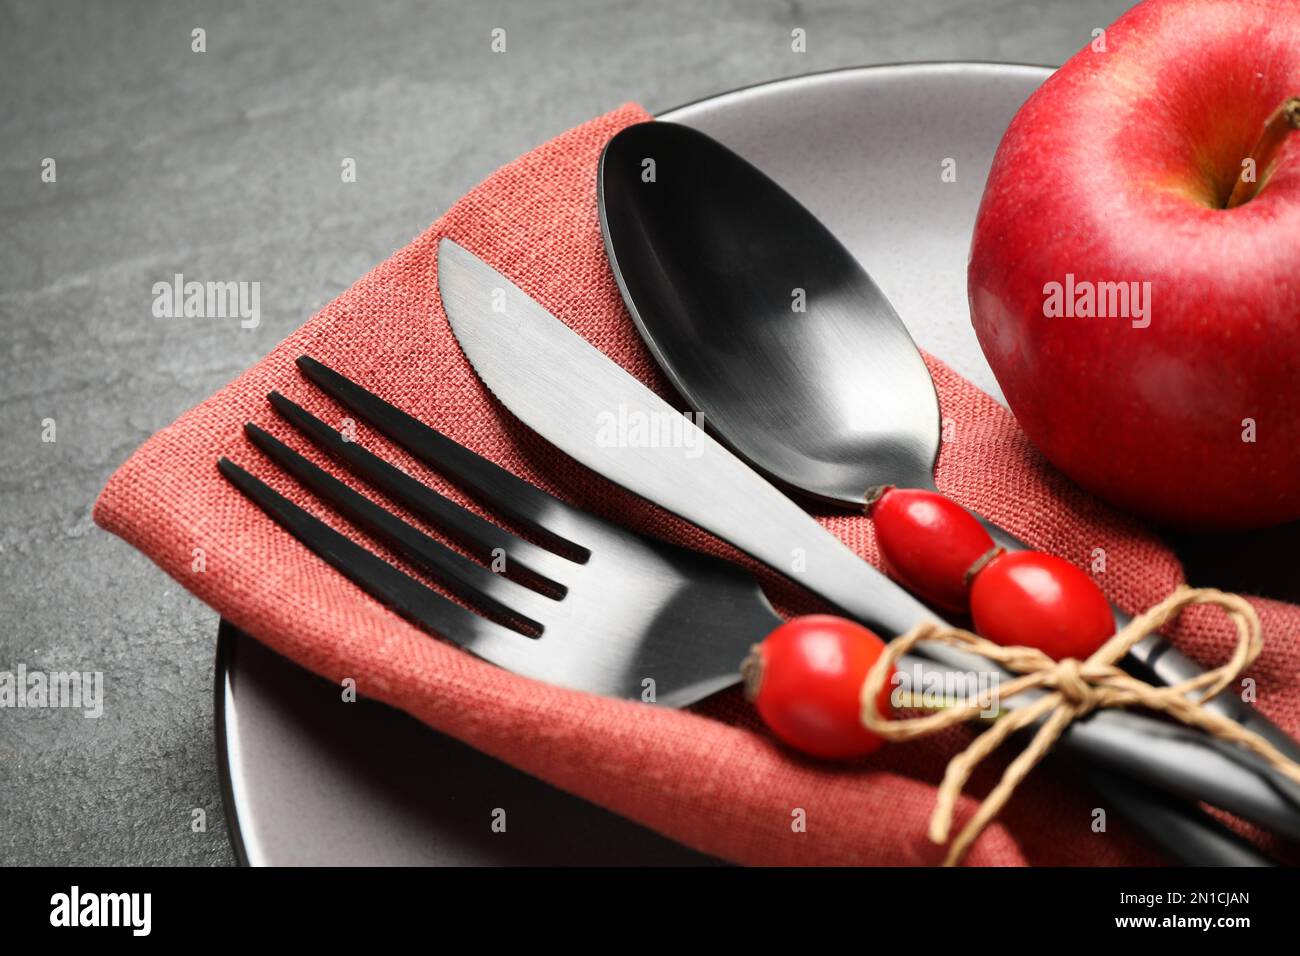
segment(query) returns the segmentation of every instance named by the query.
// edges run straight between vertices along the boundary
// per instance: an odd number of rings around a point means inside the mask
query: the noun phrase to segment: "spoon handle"
[[[1003,552],[1033,553],[1033,549],[1006,531],[956,503],[937,488],[929,474],[915,487],[877,486],[866,494],[867,511],[875,525],[876,539],[892,577],[937,606],[972,614],[982,634],[1001,643],[1028,643],[1039,630],[1018,611],[1009,611],[1005,620],[994,620],[1003,593],[996,590],[1010,571],[997,558]],[[1035,570],[1058,581],[1059,600],[1073,606],[1071,626],[1077,629],[1056,634],[1042,649],[1053,656],[1085,657],[1094,648],[1093,641],[1129,625],[1131,618],[1106,598],[1094,582],[1059,558],[1043,557],[1062,568],[1052,573],[1050,566]],[[1205,670],[1158,634],[1149,634],[1133,646],[1120,664],[1140,679],[1171,686],[1202,676]],[[1207,709],[1233,720],[1267,740],[1290,759],[1300,763],[1300,744],[1236,694],[1224,691],[1203,704]],[[1290,799],[1300,802],[1300,787],[1276,774]],[[998,584],[982,579],[1002,566]]]
[[[1137,676],[1167,685],[1180,683],[1204,673],[1204,669],[1158,634],[1150,634],[1135,645],[1124,662],[1125,667]],[[1292,760],[1300,761],[1300,743],[1235,694],[1226,690],[1203,704],[1205,708],[1230,718],[1266,739]],[[1031,550],[1026,544],[980,516],[976,515],[998,545],[1009,551]],[[1132,618],[1112,603],[1116,629],[1124,627]],[[1300,788],[1290,781],[1279,776],[1280,783],[1300,800]]]

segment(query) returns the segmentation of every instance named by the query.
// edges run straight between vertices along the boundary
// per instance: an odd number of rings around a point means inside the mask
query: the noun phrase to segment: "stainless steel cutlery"
[[[533,542],[453,502],[278,392],[268,395],[269,405],[296,433],[388,499],[442,531],[475,559],[464,557],[319,466],[257,424],[245,425],[252,444],[324,503],[465,602],[459,604],[317,518],[229,459],[218,462],[226,478],[304,545],[367,592],[423,628],[509,670],[564,686],[672,706],[686,705],[737,681],[739,659],[780,620],[748,572],[717,558],[631,534],[552,497],[452,441],[306,355],[297,362],[304,375],[360,419],[510,518]],[[1191,808],[1155,810],[1147,803],[1139,822],[1186,861],[1199,864],[1268,865],[1255,849],[1221,827],[1206,828]],[[1104,771],[1084,769],[1097,788],[1123,793],[1126,807],[1143,799]],[[934,662],[906,658],[905,666],[923,673],[945,669]]]
[[[613,409],[649,422],[682,415],[539,305],[505,277],[454,242],[444,239],[439,247],[439,283],[444,307],[459,342],[484,383],[513,414],[567,454],[618,484],[709,531],[891,638],[933,614],[851,551],[789,499],[702,431],[691,435],[689,448],[633,443],[617,444],[598,440],[598,423]],[[1099,764],[1193,800],[1206,800],[1278,830],[1300,837],[1300,810],[1260,767],[1240,755],[1209,746],[1204,735],[1135,713],[1103,711],[1070,726],[1060,745]],[[943,665],[971,672],[997,671],[988,661],[942,647],[926,648],[926,654]]]
[[[490,522],[433,489],[372,449],[276,391],[267,400],[281,420],[378,494],[363,493],[252,421],[244,429],[254,447],[388,553],[358,543],[226,457],[218,463],[223,475],[289,533],[365,591],[428,631],[516,673],[566,687],[671,706],[686,706],[737,682],[745,652],[781,621],[750,573],[722,559],[628,532],[537,489],[306,355],[297,362],[306,379],[374,430],[502,515],[505,523]],[[828,497],[827,490],[880,468],[927,485],[937,443],[937,405],[924,363],[878,290],[824,243],[818,224],[789,197],[767,196],[779,215],[730,208],[738,222],[716,214],[707,247],[684,250],[710,258],[702,265],[653,244],[668,228],[615,189],[611,217],[602,166],[602,218],[611,252],[628,245],[654,264],[649,277],[634,277],[623,254],[614,262],[620,285],[659,363],[689,398],[703,393],[710,424],[754,462],[785,483]],[[446,238],[439,243],[438,286],[452,330],[479,377],[508,410],[565,453],[608,479],[701,527],[890,638],[935,617],[929,609],[860,558],[772,484],[472,253]],[[1253,757],[1180,725],[1113,709],[1076,721],[1059,741],[1086,779],[1177,858],[1199,864],[1267,865],[1258,851],[1195,808],[1201,800],[1300,839],[1300,799],[1295,788]],[[801,267],[832,293],[831,326],[815,331],[756,314],[761,346],[751,349],[733,327],[696,320],[702,314],[716,319],[791,280],[791,267],[764,231],[782,226],[807,255]],[[860,369],[871,381],[842,376],[825,385],[807,380],[809,361],[829,368],[858,342],[845,315],[869,313],[876,356]],[[988,661],[943,645],[923,644],[906,664],[915,674],[1005,674]],[[700,268],[719,286],[762,286],[746,293],[668,284],[674,269]],[[756,366],[749,374],[771,386],[766,401],[753,401],[755,385],[739,374],[741,352]],[[730,171],[750,188],[761,172]],[[666,322],[673,345],[648,330]],[[1152,645],[1151,669],[1171,653]],[[1032,699],[1026,695],[999,702],[1011,709]],[[436,527],[459,551],[428,532]]]

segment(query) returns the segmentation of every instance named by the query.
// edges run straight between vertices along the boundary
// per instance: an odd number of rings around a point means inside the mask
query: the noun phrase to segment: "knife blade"
[[[617,484],[712,533],[887,636],[903,633],[919,622],[938,619],[931,611],[862,559],[791,500],[601,351],[595,348],[498,271],[446,237],[439,243],[438,284],[443,306],[458,343],[488,389],[515,416],[566,454]],[[1272,785],[1258,765],[1231,749],[1217,748],[1201,733],[1129,712],[1099,711],[1069,726],[1060,744],[1101,766],[1133,775],[1171,793],[1208,802],[1300,839],[1300,808]],[[937,660],[973,673],[998,670],[990,661],[941,645],[929,644],[917,648]],[[678,436],[672,441],[633,441],[634,434]],[[640,431],[610,429],[619,422],[638,423]],[[1009,707],[1033,698],[1022,694]]]
[[[814,574],[819,584],[813,589],[869,626],[895,635],[935,615],[820,526],[814,519],[695,424],[559,320],[493,268],[448,238],[439,244],[438,280],[444,308],[458,341],[488,389],[519,419],[574,459],[624,487],[725,540],[766,565],[799,581]],[[678,437],[670,445],[635,442],[631,433],[637,426],[645,436],[667,433]],[[610,425],[628,421],[627,441],[610,441]]]

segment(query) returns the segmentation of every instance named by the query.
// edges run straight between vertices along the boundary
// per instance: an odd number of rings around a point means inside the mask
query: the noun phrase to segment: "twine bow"
[[[1038,699],[999,716],[989,728],[949,762],[930,821],[929,836],[937,844],[948,842],[956,801],[977,765],[1016,731],[1043,720],[1028,746],[1009,764],[1003,776],[950,846],[943,865],[955,865],[1071,722],[1098,708],[1138,706],[1161,712],[1257,754],[1285,776],[1300,784],[1300,765],[1288,759],[1269,742],[1234,721],[1201,706],[1231,683],[1256,659],[1262,648],[1261,625],[1254,608],[1242,597],[1212,589],[1194,589],[1183,586],[1122,628],[1086,660],[1065,659],[1058,662],[1035,648],[997,645],[965,630],[934,622],[923,623],[888,644],[868,675],[861,693],[863,725],[888,741],[914,740],[979,717],[988,701],[963,703],[922,717],[892,720],[878,712],[876,702],[898,659],[919,642],[934,641],[978,654],[1021,676],[999,685],[1002,699],[1033,689],[1049,691]],[[1212,604],[1222,608],[1235,625],[1239,639],[1231,658],[1222,665],[1176,685],[1157,687],[1136,679],[1115,665],[1140,640],[1164,626],[1189,605]]]

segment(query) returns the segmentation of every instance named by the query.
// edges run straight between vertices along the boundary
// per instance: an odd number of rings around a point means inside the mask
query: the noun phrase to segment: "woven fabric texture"
[[[360,694],[389,703],[493,756],[709,854],[746,864],[934,864],[943,854],[926,839],[926,824],[945,762],[970,735],[965,729],[890,749],[855,764],[831,765],[802,759],[773,741],[735,690],[684,712],[564,690],[512,675],[425,634],[375,602],[282,531],[217,474],[216,461],[227,455],[329,523],[387,555],[276,470],[243,438],[242,425],[251,419],[324,465],[329,463],[279,421],[265,399],[276,388],[329,422],[340,422],[345,413],[302,379],[293,359],[309,353],[459,442],[556,495],[640,532],[732,557],[752,568],[777,607],[788,614],[821,609],[803,593],[699,531],[621,490],[555,451],[491,400],[459,349],[440,305],[436,280],[437,242],[450,236],[500,270],[557,316],[661,394],[670,395],[626,313],[604,255],[595,202],[597,161],[604,143],[620,129],[650,116],[628,104],[558,137],[497,171],[406,247],[369,273],[231,384],[149,439],[111,478],[94,508],[95,521],[139,549],[215,610],[283,655],[332,681],[355,678]],[[1177,558],[1152,534],[1087,497],[1047,467],[1004,409],[935,359],[927,357],[948,425],[938,467],[939,487],[1031,544],[1087,566],[1103,548],[1106,569],[1094,577],[1120,606],[1133,613],[1163,598],[1183,577]],[[967,864],[1139,864],[1159,861],[1113,813],[1106,834],[1091,831],[1093,799],[1059,760],[1034,775],[969,853]],[[1300,724],[1296,608],[1259,600],[1269,644],[1253,669],[1261,708],[1291,732]],[[1232,640],[1231,629],[1215,610],[1187,613],[1174,636],[1180,647],[1209,664],[1221,660]],[[485,513],[449,483],[385,440],[362,429],[364,443],[452,498]],[[878,561],[870,522],[862,516],[827,512],[818,519],[866,559]],[[1001,765],[995,760],[975,779],[974,795],[990,786]],[[973,810],[974,797],[965,797],[957,821]],[[195,548],[203,550],[204,570],[195,571]],[[791,826],[802,809],[806,828]]]

